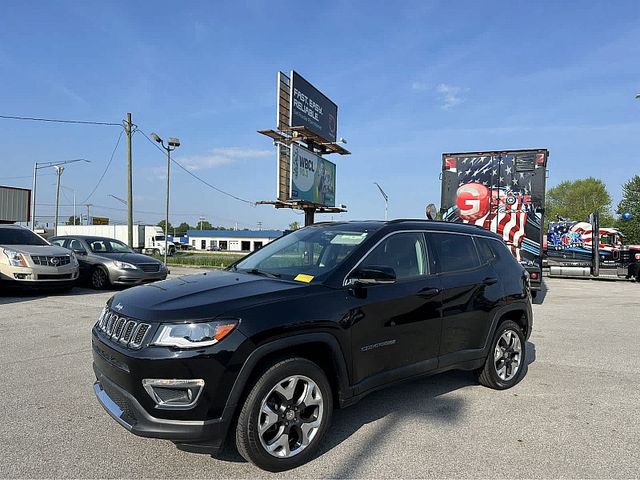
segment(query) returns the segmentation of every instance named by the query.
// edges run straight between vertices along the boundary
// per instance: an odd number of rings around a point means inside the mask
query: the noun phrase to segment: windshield
[[[0,245],[27,245],[44,246],[49,245],[45,240],[36,234],[29,230],[24,228],[0,228]]]
[[[323,228],[313,227],[298,230],[275,241],[268,244],[249,257],[235,264],[234,269],[260,274],[272,274],[283,279],[303,281],[307,283],[325,276],[341,264],[366,238],[371,232],[364,230],[337,228]]]
[[[92,252],[97,253],[134,253],[127,245],[120,241],[114,239],[104,238],[100,238],[87,241]]]

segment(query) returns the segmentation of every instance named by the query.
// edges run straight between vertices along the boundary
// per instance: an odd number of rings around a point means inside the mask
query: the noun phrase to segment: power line
[[[124,130],[120,131],[120,132],[110,158],[102,174],[97,183],[91,192],[83,202],[80,203],[85,204],[93,195],[101,183],[105,176],[113,160],[123,134]]]
[[[53,123],[74,124],[92,125],[115,126],[123,127],[124,126],[120,123],[103,122],[95,121],[86,121],[76,120],[56,119],[42,118],[34,117],[18,116],[0,115],[0,118],[5,119],[16,120],[33,121],[37,121]]]
[[[216,191],[220,193],[230,197],[234,199],[248,204],[255,207],[255,202],[245,199],[230,193],[219,188],[211,184],[205,180],[195,174],[174,159],[172,157],[171,161],[177,165],[181,169],[188,174],[197,180]],[[165,150],[150,138],[146,134],[145,132],[138,128],[136,131],[140,132],[147,140],[162,152],[166,154]]]

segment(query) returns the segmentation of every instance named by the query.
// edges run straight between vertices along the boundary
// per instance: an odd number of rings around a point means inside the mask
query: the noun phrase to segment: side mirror
[[[370,266],[356,269],[348,280],[348,284],[353,285],[369,285],[394,283],[396,280],[396,274],[393,268],[385,266]]]
[[[87,252],[83,249],[73,249],[73,251],[76,255],[85,256],[87,255]]]

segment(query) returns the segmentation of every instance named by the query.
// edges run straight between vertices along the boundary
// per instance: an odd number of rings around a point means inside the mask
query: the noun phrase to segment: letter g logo
[[[488,213],[490,206],[490,193],[487,187],[478,183],[469,183],[459,187],[456,194],[456,204],[458,208],[458,214],[461,219],[468,221],[476,221]]]

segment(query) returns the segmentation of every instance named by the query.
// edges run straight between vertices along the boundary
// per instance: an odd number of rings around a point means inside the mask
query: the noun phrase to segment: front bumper
[[[121,388],[109,379],[94,365],[94,371],[97,379],[93,387],[95,395],[102,406],[119,424],[134,434],[143,437],[159,438],[169,440],[179,444],[193,445],[198,444],[206,444],[210,450],[217,450],[222,447],[230,422],[227,419],[230,415],[204,421],[164,419],[151,416],[132,395]]]
[[[109,269],[109,276],[111,284],[120,285],[136,285],[158,281],[165,280],[168,274],[167,270],[156,272],[144,272],[140,270],[126,269]]]
[[[47,266],[32,266],[24,267],[20,266],[4,265],[0,266],[0,280],[13,283],[37,285],[41,285],[64,284],[74,282],[79,277],[79,267],[70,264],[59,267]]]

